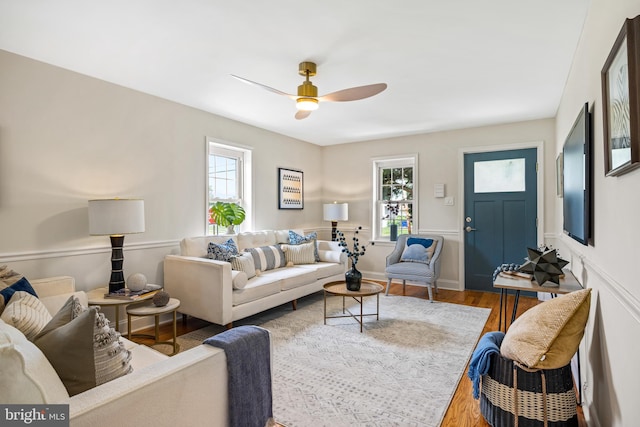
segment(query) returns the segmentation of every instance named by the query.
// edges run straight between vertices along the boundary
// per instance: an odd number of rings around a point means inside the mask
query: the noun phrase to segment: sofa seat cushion
[[[235,306],[260,299],[280,292],[280,281],[275,277],[271,277],[268,273],[272,273],[273,271],[264,273],[249,280],[243,289],[234,289],[232,295],[232,304]]]
[[[280,287],[281,291],[292,289],[307,285],[316,281],[317,272],[311,269],[303,268],[301,264],[300,266],[294,266],[274,271],[280,279]]]
[[[343,265],[330,262],[318,262],[320,263],[313,264],[299,265],[295,267],[297,268],[313,270],[316,280],[323,279],[335,275],[340,274],[344,274],[345,270]]]
[[[5,404],[44,404],[48,403],[55,404],[67,403],[69,396],[62,382],[54,369],[43,353],[19,331],[13,327],[0,320],[0,367],[0,403]]]
[[[428,264],[412,262],[403,262],[389,265],[385,270],[386,274],[391,274],[395,278],[399,279],[412,280],[423,282],[432,278],[433,274]]]

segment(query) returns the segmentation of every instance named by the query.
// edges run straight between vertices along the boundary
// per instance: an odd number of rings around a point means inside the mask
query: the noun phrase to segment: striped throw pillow
[[[310,233],[305,236],[300,235],[292,230],[289,230],[289,244],[294,245],[299,245],[304,243],[313,242],[314,244],[314,257],[316,262],[320,262],[320,259],[317,247],[317,232]]]
[[[21,331],[26,337],[30,341],[51,321],[52,317],[42,302],[36,297],[25,291],[16,291],[11,297],[5,309],[0,317],[6,323]]]
[[[285,244],[281,245],[281,247],[285,255],[285,258],[287,263],[291,262],[295,265],[302,264],[312,264],[316,262],[315,255],[315,241],[311,242],[297,245],[289,245]]]
[[[248,253],[244,253],[240,255],[231,258],[231,262],[232,270],[241,271],[245,272],[248,279],[255,277],[256,273],[255,271],[256,269],[252,254]]]
[[[286,266],[286,260],[283,252],[280,246],[261,246],[263,247],[251,248],[246,248],[244,252],[248,252],[252,255],[255,267],[257,270],[264,271]]]

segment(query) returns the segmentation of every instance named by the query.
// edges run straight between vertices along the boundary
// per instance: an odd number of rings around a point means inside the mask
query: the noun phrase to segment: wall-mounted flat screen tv
[[[591,155],[591,118],[588,107],[588,103],[585,103],[565,141],[563,149],[563,214],[564,218],[563,229],[565,233],[582,244],[587,245],[590,237],[591,223],[591,178],[592,174],[591,167],[592,162]]]

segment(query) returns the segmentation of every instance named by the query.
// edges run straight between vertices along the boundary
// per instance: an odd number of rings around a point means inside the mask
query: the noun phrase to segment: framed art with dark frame
[[[279,200],[278,209],[303,209],[304,205],[303,178],[303,172],[296,170],[282,168],[278,168],[278,176]]]
[[[638,108],[640,84],[640,15],[632,19],[626,19],[607,59],[601,72],[603,104],[603,113],[605,176],[618,176],[626,173],[640,166],[640,112]]]

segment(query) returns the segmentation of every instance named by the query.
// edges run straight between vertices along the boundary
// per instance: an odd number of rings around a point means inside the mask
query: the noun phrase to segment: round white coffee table
[[[128,339],[135,337],[154,338],[154,345],[161,344],[173,345],[173,355],[178,353],[180,347],[177,341],[177,329],[176,324],[177,310],[180,305],[180,301],[175,298],[170,298],[169,302],[165,306],[159,307],[148,301],[128,305],[126,309],[128,318]],[[155,326],[154,335],[142,334],[132,334],[131,329],[131,316],[145,317],[150,316],[155,316]],[[172,313],[172,341],[159,341],[159,318],[161,314]]]

